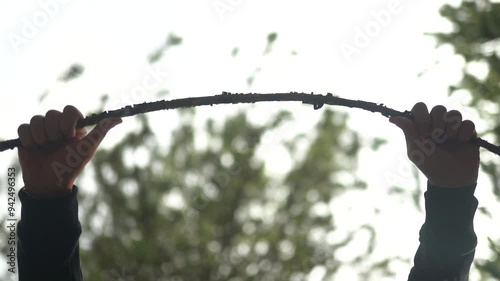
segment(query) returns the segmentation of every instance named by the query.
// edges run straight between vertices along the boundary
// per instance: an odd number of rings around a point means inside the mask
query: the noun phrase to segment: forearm
[[[21,217],[18,227],[18,245],[19,281],[47,280],[54,281],[78,281],[82,280],[79,256],[79,246],[78,242],[81,231],[81,227],[78,217],[77,187],[74,185],[72,193],[66,196],[57,198],[37,199],[30,197],[22,190],[18,193],[22,204]]]
[[[429,185],[425,197],[426,219],[420,231],[420,245],[414,259],[414,266],[411,271],[409,277],[409,281],[421,281],[468,280],[468,275],[474,256],[477,243],[477,238],[474,231],[473,222],[474,215],[478,205],[478,201],[474,196],[475,185],[473,186],[460,188],[442,188]]]

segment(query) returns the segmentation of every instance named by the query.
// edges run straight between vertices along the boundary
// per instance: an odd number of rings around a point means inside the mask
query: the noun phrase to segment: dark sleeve
[[[22,188],[19,192],[19,196],[21,203],[21,218],[18,224],[18,245],[17,249],[19,273],[19,281],[83,281],[80,265],[78,240],[81,233],[81,226],[78,217],[77,187],[73,186],[72,193],[64,197],[44,199],[35,199],[26,194]]]
[[[442,188],[428,184],[427,190],[424,195],[425,199],[426,219],[420,231],[420,244],[414,258],[414,265],[409,275],[409,281],[464,281],[468,280],[469,271],[474,258],[475,250],[477,243],[477,238],[474,231],[473,222],[474,215],[478,205],[478,201],[474,196],[476,185],[462,188]]]

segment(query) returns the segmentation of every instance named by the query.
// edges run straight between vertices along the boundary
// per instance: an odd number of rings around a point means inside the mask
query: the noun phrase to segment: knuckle
[[[63,110],[63,114],[71,116],[81,116],[81,113],[75,106],[71,105],[66,105]]]
[[[17,131],[19,136],[23,135],[24,133],[29,131],[30,130],[29,127],[31,125],[24,123],[26,124],[22,124],[18,127]]]
[[[77,110],[75,106],[71,105],[66,105],[63,110],[63,112],[66,112],[73,111]]]
[[[465,120],[463,121],[462,122],[462,126],[467,127],[473,130],[475,129],[475,125],[473,121],[469,120]]]
[[[423,102],[417,102],[414,107],[426,107],[426,104]]]
[[[30,123],[31,125],[35,124],[39,124],[44,121],[44,116],[38,115],[36,115],[31,118]]]
[[[446,107],[442,105],[437,105],[433,107],[431,111],[432,114],[438,114],[443,113],[447,111]]]
[[[411,111],[415,118],[415,121],[427,121],[429,118],[428,110],[426,105],[422,102],[419,102],[415,104],[415,105],[412,109],[412,111]]]
[[[31,147],[32,147],[33,143],[31,134],[30,125],[28,124],[21,124],[18,128],[18,132],[19,138],[23,146],[28,148]]]
[[[456,110],[450,110],[445,114],[445,118],[444,118],[446,123],[455,123],[459,124],[462,120],[462,116],[460,112]]]
[[[417,102],[414,107],[415,109],[420,110],[427,110],[427,105],[423,102]]]
[[[61,115],[62,113],[60,111],[54,110],[50,110],[48,111],[47,111],[45,116],[48,117],[56,117]]]
[[[460,111],[456,110],[449,110],[447,114],[450,116],[456,116],[454,115],[460,116],[461,116],[461,115]]]

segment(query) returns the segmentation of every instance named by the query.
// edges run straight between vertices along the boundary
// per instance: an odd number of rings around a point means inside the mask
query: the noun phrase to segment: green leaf
[[[376,151],[377,150],[382,146],[382,145],[387,144],[387,140],[385,139],[379,138],[375,138],[372,143],[371,145],[371,149]]]
[[[182,38],[172,33],[171,33],[167,39],[166,44],[168,46],[173,46],[180,45],[182,42]]]
[[[268,44],[272,44],[277,38],[278,34],[277,36],[277,33],[273,32],[273,33],[268,34],[267,38]]]

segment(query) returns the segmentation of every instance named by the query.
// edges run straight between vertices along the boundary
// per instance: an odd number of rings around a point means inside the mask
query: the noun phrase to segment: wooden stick
[[[194,107],[207,105],[249,103],[279,101],[299,101],[303,103],[312,105],[315,110],[319,109],[325,104],[330,105],[343,106],[362,109],[381,114],[386,117],[397,116],[403,116],[412,119],[413,117],[409,111],[401,112],[387,107],[382,104],[378,104],[359,100],[354,100],[346,99],[334,96],[330,93],[326,95],[319,95],[304,93],[293,92],[287,93],[269,93],[265,94],[253,93],[238,93],[222,92],[223,94],[210,96],[184,98],[171,100],[163,100],[126,106],[120,109],[94,114],[78,121],[77,128],[94,125],[105,118],[114,117],[126,117],[155,111],[182,108]],[[477,138],[470,141],[500,156],[500,147],[492,144],[480,138]],[[17,147],[23,147],[19,139],[12,139],[0,142],[0,152]]]

